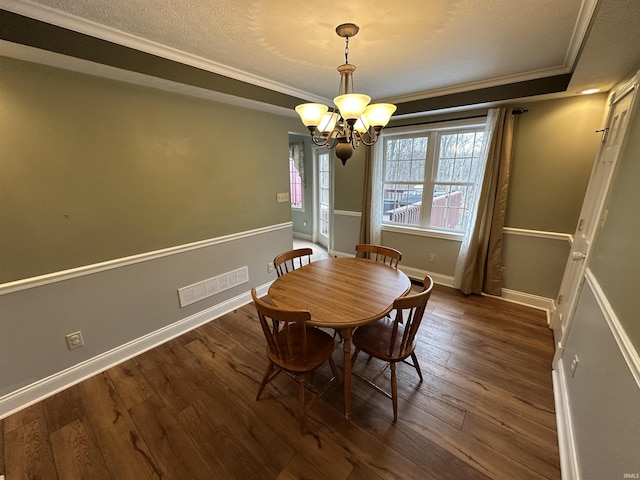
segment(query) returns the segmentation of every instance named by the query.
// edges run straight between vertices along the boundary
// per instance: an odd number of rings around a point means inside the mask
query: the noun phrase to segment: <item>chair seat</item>
[[[353,335],[352,339],[355,349],[351,359],[351,365],[354,366],[360,350],[375,358],[382,360],[385,364],[376,375],[370,379],[363,376],[354,371],[355,376],[362,379],[370,386],[380,393],[391,399],[393,404],[393,421],[397,422],[398,406],[396,363],[406,363],[414,367],[422,383],[423,378],[415,351],[416,343],[416,335],[421,323],[424,312],[433,287],[433,279],[427,275],[424,280],[424,290],[419,294],[397,297],[393,304],[394,318],[385,318],[374,323],[358,328]],[[391,377],[391,393],[385,390],[374,382],[390,367]],[[410,355],[412,363],[407,362]]]
[[[404,325],[398,325],[398,329],[395,341],[392,346],[389,340],[392,335],[394,320],[386,318],[374,323],[357,328],[352,338],[352,342],[355,347],[369,355],[387,362],[395,362],[403,360],[409,356],[415,349],[415,345],[411,345],[409,349],[402,356],[401,347],[401,343],[404,333]]]
[[[338,372],[332,356],[335,347],[333,337],[317,328],[306,325],[312,319],[309,310],[290,310],[278,308],[261,300],[257,295],[256,288],[251,288],[251,294],[267,344],[266,354],[269,361],[256,395],[256,401],[260,399],[265,387],[269,383],[282,372],[289,374],[298,384],[298,401],[301,433],[304,429],[304,423],[307,412],[338,378]],[[324,362],[328,362],[333,375],[321,389],[312,388],[305,382],[305,375],[321,366]],[[305,390],[308,386],[315,394],[312,400],[305,402]]]
[[[324,363],[334,350],[335,344],[333,337],[327,333],[317,328],[311,327],[307,327],[307,352],[306,359],[304,357],[301,344],[294,344],[291,357],[284,362],[267,347],[267,356],[274,364],[289,371],[302,373],[312,371]],[[277,337],[283,351],[286,351],[286,337],[281,330]],[[304,328],[304,325],[293,325],[292,332],[297,329]]]

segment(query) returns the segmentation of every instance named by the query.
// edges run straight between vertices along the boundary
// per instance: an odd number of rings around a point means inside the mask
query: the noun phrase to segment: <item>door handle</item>
[[[586,256],[586,253],[584,252],[576,251],[572,251],[570,256],[572,261],[577,261],[584,260]]]

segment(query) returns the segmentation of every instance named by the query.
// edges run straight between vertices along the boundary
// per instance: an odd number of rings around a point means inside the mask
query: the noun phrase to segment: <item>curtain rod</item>
[[[408,124],[394,125],[387,128],[396,128],[408,126],[413,126],[426,125],[436,123],[440,123],[452,121],[466,120],[470,119],[481,118],[488,116],[486,115],[479,115],[463,117],[451,118],[429,121],[413,123]]]
[[[387,128],[396,128],[410,126],[429,125],[427,124],[440,123],[450,121],[456,121],[487,117],[486,113],[485,115],[477,115],[447,119],[444,119],[428,121],[413,123],[397,125],[390,126]],[[511,110],[511,115],[519,115],[528,112],[528,109],[522,107],[518,107]]]

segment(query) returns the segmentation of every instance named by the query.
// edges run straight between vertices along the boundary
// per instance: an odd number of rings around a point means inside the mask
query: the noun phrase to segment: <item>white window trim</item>
[[[465,128],[482,128],[486,127],[487,115],[482,115],[471,118],[420,124],[397,127],[385,128],[379,140],[376,144],[374,157],[377,164],[376,168],[378,172],[373,183],[372,200],[372,209],[378,217],[379,230],[393,232],[458,241],[463,241],[464,231],[457,231],[441,230],[433,228],[416,227],[391,223],[384,223],[382,219],[381,203],[383,179],[382,174],[384,159],[384,138],[424,133],[437,130],[443,132]]]
[[[383,224],[380,230],[390,232],[407,234],[417,236],[457,241],[462,242],[465,233],[457,232],[442,231],[433,229],[427,229],[394,224]]]

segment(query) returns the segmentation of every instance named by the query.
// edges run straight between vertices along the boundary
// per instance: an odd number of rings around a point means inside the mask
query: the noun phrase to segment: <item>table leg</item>
[[[350,424],[351,400],[351,356],[350,352],[351,348],[351,339],[353,331],[353,328],[345,328],[340,331],[343,341],[343,351],[344,355],[343,366],[343,387],[344,409],[344,413],[347,426],[351,425]]]

